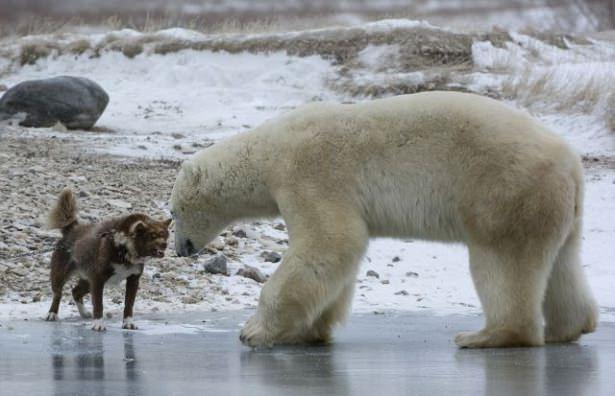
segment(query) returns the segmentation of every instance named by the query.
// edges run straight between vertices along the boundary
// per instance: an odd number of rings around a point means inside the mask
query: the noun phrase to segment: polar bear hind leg
[[[262,290],[256,314],[247,321],[240,335],[240,339],[244,344],[254,347],[328,341],[332,325],[343,318],[353,291],[347,289],[350,283],[353,287],[360,260],[366,248],[368,239],[367,228],[362,218],[351,209],[338,201],[329,205],[320,198],[317,205],[311,206],[307,200],[297,200],[297,204],[301,206],[301,210],[286,209],[282,211],[289,230],[291,243],[280,266],[264,286]]]
[[[456,336],[455,341],[458,346],[471,348],[500,347],[537,346],[544,344],[542,308],[542,303],[554,255],[539,251],[534,254],[516,254],[509,250],[505,253],[500,249],[470,244],[469,249],[471,274],[486,317],[486,325],[481,331],[461,333]]]
[[[342,290],[338,298],[330,304],[319,317],[315,320],[310,332],[306,333],[306,342],[320,344],[325,344],[331,342],[331,333],[335,325],[344,323],[347,317],[352,301],[354,293],[355,285],[354,277]]]
[[[560,250],[556,259],[549,279],[543,307],[546,325],[545,330],[545,342],[569,342],[577,340],[584,333],[589,333],[595,330],[598,320],[597,306],[589,288],[585,275],[581,266],[580,255],[581,225],[579,220],[564,245]]]

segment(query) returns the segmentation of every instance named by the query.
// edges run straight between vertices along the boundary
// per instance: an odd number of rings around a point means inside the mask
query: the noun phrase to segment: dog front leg
[[[127,278],[126,283],[125,304],[124,308],[123,323],[123,329],[137,330],[137,326],[133,323],[133,308],[139,284],[140,274],[138,275],[132,275]]]
[[[104,282],[96,281],[90,281],[91,290],[90,290],[93,308],[93,314],[94,322],[93,320],[92,330],[97,331],[105,331],[106,329],[103,318],[103,298]]]

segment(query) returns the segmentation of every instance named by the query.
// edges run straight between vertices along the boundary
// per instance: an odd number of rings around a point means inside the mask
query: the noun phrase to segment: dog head
[[[127,217],[123,222],[119,230],[117,230],[115,237],[116,244],[125,246],[132,257],[164,257],[164,253],[167,247],[167,242],[169,235],[168,229],[172,219],[160,221],[155,220],[145,215],[139,214],[135,214]]]

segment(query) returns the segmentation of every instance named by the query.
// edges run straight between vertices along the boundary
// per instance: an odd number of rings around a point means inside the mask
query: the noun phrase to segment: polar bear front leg
[[[454,340],[458,346],[469,348],[504,347],[539,346],[544,344],[542,309],[541,305],[552,263],[548,261],[549,256],[538,252],[524,257],[502,252],[494,248],[469,245],[471,274],[486,317],[486,325],[481,331],[459,333]]]
[[[254,347],[269,347],[275,344],[292,344],[324,341],[323,337],[328,339],[330,330],[333,324],[343,319],[348,303],[345,299],[350,298],[345,286],[354,282],[359,263],[367,244],[367,230],[361,218],[346,211],[317,216],[321,223],[302,217],[306,221],[299,224],[286,221],[290,231],[290,245],[281,265],[264,286],[261,293],[257,313],[247,321],[240,335],[240,339],[244,344]],[[340,219],[340,213],[347,213],[344,217]],[[320,321],[321,317],[326,323]]]

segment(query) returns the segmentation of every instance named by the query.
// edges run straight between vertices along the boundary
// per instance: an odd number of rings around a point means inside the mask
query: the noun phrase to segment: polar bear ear
[[[200,172],[198,168],[194,165],[192,161],[188,160],[183,162],[182,167],[182,171],[186,179],[191,183],[198,183],[200,179]]]

